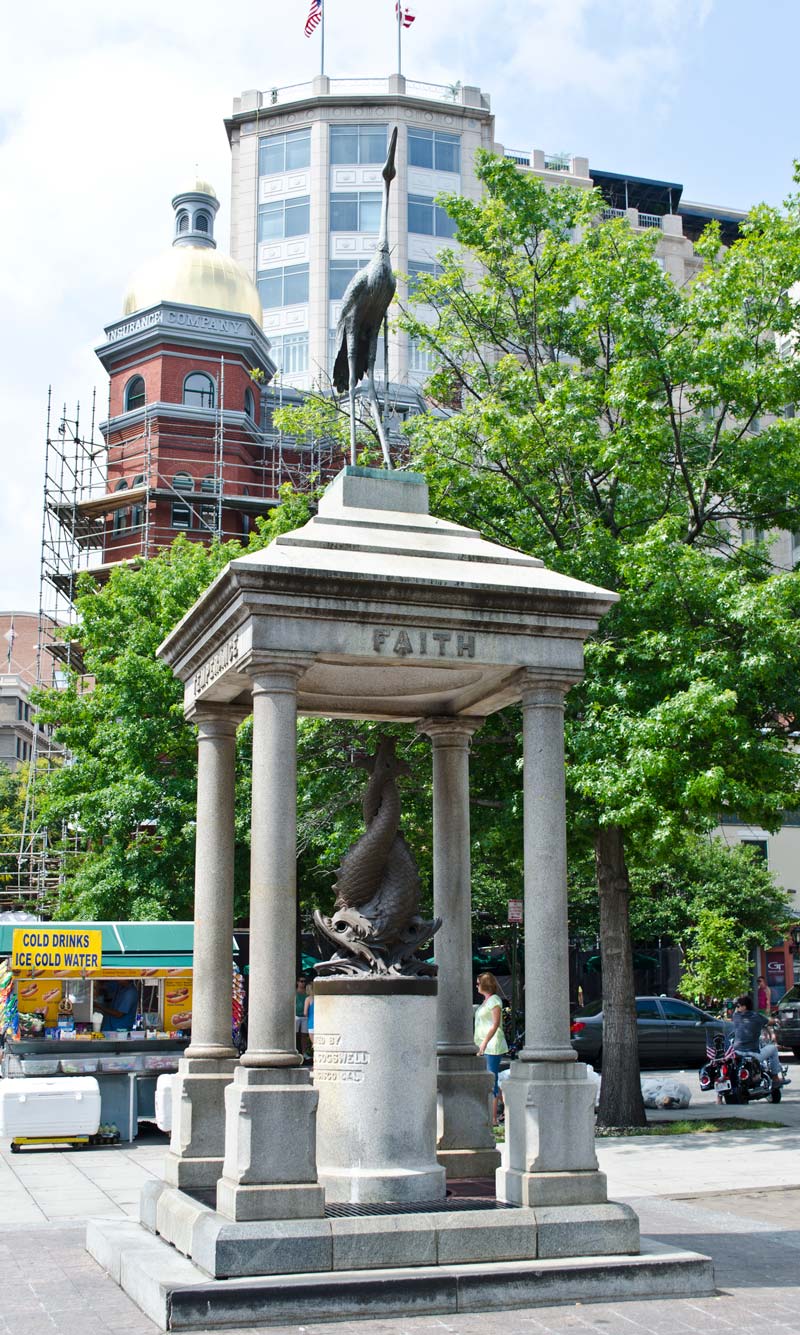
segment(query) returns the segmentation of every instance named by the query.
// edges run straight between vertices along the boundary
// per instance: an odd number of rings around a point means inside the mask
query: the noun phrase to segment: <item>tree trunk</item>
[[[624,842],[622,828],[614,826],[600,829],[595,836],[595,860],[599,895],[603,1014],[602,1080],[598,1119],[598,1125],[606,1127],[647,1125],[640,1084],[632,947],[629,914],[630,885],[624,854]]]

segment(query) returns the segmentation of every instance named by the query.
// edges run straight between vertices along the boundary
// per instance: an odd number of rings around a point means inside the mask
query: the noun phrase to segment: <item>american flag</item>
[[[396,0],[396,14],[403,27],[409,28],[415,20],[415,14],[408,8],[400,5],[399,0]]]
[[[730,1038],[728,1045],[724,1052],[720,1053],[720,1057],[726,1060],[731,1060],[735,1054],[734,1039]],[[706,1047],[706,1053],[709,1061],[713,1061],[717,1056],[716,1050],[707,1040]]]
[[[323,0],[311,0],[310,7],[304,30],[307,37],[311,37],[322,18],[322,12]]]

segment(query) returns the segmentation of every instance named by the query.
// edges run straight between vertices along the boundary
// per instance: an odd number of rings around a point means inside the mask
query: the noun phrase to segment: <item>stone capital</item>
[[[438,716],[420,720],[416,725],[416,731],[430,737],[435,747],[439,746],[468,749],[472,735],[483,726],[485,719],[481,717]]]
[[[253,694],[274,694],[285,693],[296,694],[298,682],[312,663],[314,659],[293,657],[285,660],[278,658],[262,659],[254,658],[248,665],[246,671],[251,684]]]
[[[246,716],[246,712],[240,708],[227,705],[201,702],[193,705],[186,715],[188,721],[196,725],[198,729],[198,739],[224,737],[235,737],[238,728]]]
[[[565,696],[570,689],[582,679],[583,673],[571,673],[566,671],[527,669],[520,676],[519,682],[521,702],[523,709],[530,707],[563,709]]]

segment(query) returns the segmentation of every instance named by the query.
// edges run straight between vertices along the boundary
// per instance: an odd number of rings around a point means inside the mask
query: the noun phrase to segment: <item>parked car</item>
[[[717,1033],[724,1033],[731,1029],[730,1023],[719,1019],[685,1001],[670,997],[645,996],[636,998],[639,1063],[642,1067],[702,1066],[707,1060],[706,1049]],[[602,1001],[595,1001],[578,1010],[573,1017],[571,1025],[572,1044],[580,1058],[599,1068],[602,1064],[603,1026]]]
[[[795,1057],[800,1058],[800,985],[795,985],[785,993],[778,1003],[776,1015],[779,1047],[791,1048]]]

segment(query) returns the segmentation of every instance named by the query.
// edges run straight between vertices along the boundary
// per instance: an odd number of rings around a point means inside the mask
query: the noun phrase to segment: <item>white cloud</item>
[[[191,6],[143,0],[125,10],[105,0],[42,0],[36,5],[6,7],[3,23],[6,64],[0,84],[0,172],[5,188],[0,220],[0,297],[5,333],[3,408],[7,463],[0,507],[0,607],[34,607],[38,588],[46,387],[53,381],[55,403],[87,401],[95,384],[103,404],[106,381],[92,351],[105,323],[117,316],[128,275],[148,255],[170,243],[172,193],[196,170],[214,182],[223,203],[219,232],[225,244],[229,162],[222,119],[242,88],[301,82],[317,71],[320,39],[302,36],[307,0],[244,0],[233,10],[214,0],[195,0]],[[492,93],[501,141],[556,148],[538,141],[537,121],[554,100],[637,113],[656,82],[674,97],[683,41],[708,17],[710,0],[656,0],[644,5],[622,0],[411,0],[418,20],[403,38],[405,73],[435,83],[472,82]],[[327,71],[342,77],[385,76],[395,68],[394,0],[327,0]]]

